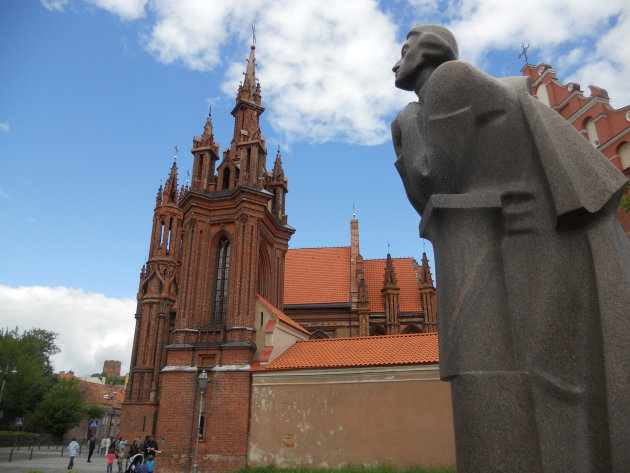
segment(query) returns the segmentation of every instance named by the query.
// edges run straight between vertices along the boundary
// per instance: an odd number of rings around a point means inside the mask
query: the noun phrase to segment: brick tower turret
[[[431,271],[426,253],[423,251],[422,260],[422,264],[420,268],[420,280],[419,289],[422,309],[424,313],[424,332],[437,332],[437,305],[436,290],[433,281]]]
[[[184,187],[173,211],[173,221],[156,213],[149,266],[143,272],[142,285],[146,285],[148,271],[158,262],[174,271],[176,283],[147,285],[150,294],[159,293],[149,322],[143,323],[149,302],[139,295],[139,316],[132,363],[135,368],[134,386],[123,410],[122,430],[127,436],[150,434],[160,438],[160,465],[163,472],[188,471],[192,468],[195,440],[199,436],[199,471],[230,471],[246,465],[251,375],[249,371],[256,349],[255,301],[257,293],[276,307],[284,307],[284,262],[289,240],[294,231],[287,223],[284,200],[289,187],[278,151],[272,173],[267,172],[265,140],[261,133],[259,119],[264,110],[261,104],[261,90],[255,74],[255,47],[252,45],[243,82],[239,87],[234,108],[234,132],[229,148],[224,150],[219,163],[219,145],[215,142],[211,115],[207,117],[202,136],[193,138],[193,165],[190,189]],[[204,369],[209,377],[204,406],[199,414],[200,394],[196,379]],[[140,398],[149,413],[155,413],[155,422],[143,422],[144,415],[139,407]],[[163,235],[172,229],[175,244],[165,247],[169,240]],[[161,191],[163,208],[166,193],[171,203],[171,186]],[[200,418],[201,426],[197,432],[197,422]]]
[[[164,356],[163,347],[168,343],[169,327],[178,293],[178,271],[181,257],[180,250],[182,213],[178,205],[177,166],[175,161],[165,185],[159,187],[156,199],[148,260],[141,271],[137,301],[136,322],[129,378],[125,396],[125,403],[129,414],[133,416],[136,432],[152,432],[155,425],[158,404],[159,374],[164,364]]]
[[[388,335],[398,334],[400,330],[400,324],[398,319],[399,307],[399,298],[400,288],[398,287],[392,258],[390,253],[387,253],[386,266],[385,266],[383,286],[381,290],[385,312],[386,330]]]

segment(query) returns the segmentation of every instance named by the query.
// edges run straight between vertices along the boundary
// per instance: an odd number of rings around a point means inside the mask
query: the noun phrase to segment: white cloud
[[[110,298],[100,294],[86,293],[81,290],[62,287],[44,287],[36,286],[15,288],[0,285],[1,326],[11,328],[17,325],[22,330],[33,328],[41,328],[58,333],[57,343],[62,352],[52,358],[55,370],[74,371],[78,377],[101,371],[105,360],[114,359],[122,361],[122,372],[128,372],[134,331],[134,316],[136,305],[135,300]]]
[[[40,0],[43,6],[47,9],[52,11],[57,10],[61,10],[68,4],[70,0]]]
[[[630,3],[626,0],[608,0],[593,7],[592,0],[531,0],[527,2],[508,2],[504,0],[409,0],[394,6],[371,0],[193,0],[84,0],[128,20],[142,18],[150,10],[142,42],[149,52],[163,63],[178,63],[195,70],[226,69],[222,90],[232,99],[241,78],[251,36],[250,24],[256,23],[258,71],[268,118],[280,140],[286,143],[299,140],[318,142],[332,140],[366,144],[381,143],[389,139],[389,117],[413,97],[395,89],[390,68],[400,52],[396,28],[413,26],[413,12],[418,22],[441,22],[453,30],[459,42],[462,58],[486,67],[493,51],[513,51],[515,63],[493,68],[507,74],[517,74],[521,64],[516,58],[521,42],[531,43],[529,54],[531,61],[548,62],[555,66],[562,82],[577,81],[585,86],[592,83],[607,89],[616,104],[630,104],[630,82],[623,79],[630,76],[630,48],[624,47],[630,24]],[[228,47],[238,43],[238,60],[229,57]],[[42,0],[48,5],[65,5],[65,1]]]
[[[118,16],[125,20],[135,20],[143,17],[145,13],[145,6],[148,2],[148,0],[85,0]]]
[[[8,193],[2,188],[0,188],[0,198],[8,198],[10,197]]]
[[[546,61],[556,67],[560,79],[565,82],[576,81],[583,85],[594,84],[608,89],[613,102],[622,105],[630,103],[630,84],[624,79],[630,75],[630,49],[625,46],[630,25],[630,3],[625,0],[610,0],[598,3],[595,9],[591,0],[531,0],[527,2],[507,2],[503,0],[460,0],[450,3],[442,2],[441,12],[446,19],[447,25],[457,37],[463,59],[485,65],[490,52],[513,50],[516,57],[521,42],[529,42],[532,47],[529,52],[530,60]],[[418,10],[418,17],[422,17],[422,12]]]
[[[241,60],[247,56],[251,24],[256,23],[258,73],[272,126],[283,136],[283,141],[302,140],[313,141],[340,140],[354,143],[375,144],[384,142],[389,136],[389,122],[384,118],[408,100],[393,87],[393,76],[389,67],[395,60],[399,50],[396,40],[396,27],[390,18],[380,11],[374,0],[357,0],[340,2],[336,0],[310,0],[306,1],[276,0],[232,2],[216,1],[211,9],[203,2],[189,0],[174,2],[156,0],[152,5],[158,17],[157,23],[146,40],[147,48],[161,61],[168,63],[179,61],[194,69],[205,70],[213,68],[221,62],[221,47],[230,38],[238,38],[243,47],[239,54]],[[245,67],[244,60],[228,65],[223,89],[228,95],[234,96]]]
[[[144,17],[145,11],[145,6],[149,0],[82,0],[85,2],[108,11],[118,16],[124,20],[135,20]],[[43,6],[49,10],[54,11],[60,11],[70,4],[70,0],[40,0]]]
[[[3,132],[9,133],[11,131],[9,123],[0,123],[0,131]]]

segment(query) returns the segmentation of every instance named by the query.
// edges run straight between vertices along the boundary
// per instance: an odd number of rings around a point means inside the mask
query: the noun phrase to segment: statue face
[[[422,85],[416,83],[420,78],[420,74],[424,61],[424,57],[420,39],[421,35],[417,34],[411,34],[404,43],[402,47],[400,60],[394,65],[392,69],[395,74],[395,86],[403,90],[414,91]]]

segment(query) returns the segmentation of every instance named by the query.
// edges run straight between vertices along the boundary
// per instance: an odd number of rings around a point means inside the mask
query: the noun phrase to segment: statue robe
[[[630,246],[614,214],[627,180],[564,119],[530,95],[528,79],[523,77],[497,80],[466,63],[451,60],[438,67],[422,90],[424,103],[410,103],[391,124],[397,159],[396,163],[410,201],[421,215],[421,235],[432,241],[435,250],[438,293],[441,377],[451,382],[459,473],[506,472],[622,473],[630,470]]]

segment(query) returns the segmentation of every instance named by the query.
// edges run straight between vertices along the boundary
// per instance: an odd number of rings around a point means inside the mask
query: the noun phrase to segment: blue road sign
[[[90,419],[89,423],[89,427],[90,429],[94,429],[98,428],[99,422],[99,420],[97,419]]]
[[[15,423],[16,427],[22,427],[24,424],[24,419],[23,417],[21,418],[16,418],[16,419]]]

